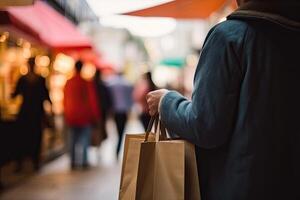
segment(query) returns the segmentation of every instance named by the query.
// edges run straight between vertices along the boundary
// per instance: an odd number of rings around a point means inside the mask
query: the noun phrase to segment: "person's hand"
[[[158,112],[159,107],[159,103],[161,99],[168,91],[169,90],[163,89],[159,89],[161,90],[156,90],[148,93],[146,99],[147,97],[147,101],[150,115],[153,116],[157,114]]]

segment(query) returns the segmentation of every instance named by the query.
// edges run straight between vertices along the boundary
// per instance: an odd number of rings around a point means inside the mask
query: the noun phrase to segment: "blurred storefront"
[[[146,6],[138,5],[144,3],[137,1],[128,1],[122,6],[116,5],[112,2],[97,0],[88,0],[90,6],[98,16],[100,25],[97,26],[81,24],[81,26],[94,42],[103,55],[113,62],[117,67],[119,71],[124,71],[128,75],[128,79],[134,83],[140,75],[146,71],[153,71],[154,82],[161,87],[167,87],[178,90],[189,96],[192,90],[193,84],[193,76],[201,50],[204,40],[211,27],[225,19],[228,14],[236,7],[235,0],[211,0],[207,1],[187,0],[157,1],[151,5],[144,2]],[[185,62],[179,66],[163,62],[164,60],[180,59]]]
[[[14,98],[10,97],[20,76],[27,73],[26,63],[29,57],[36,56],[37,73],[46,78],[47,85],[50,90],[50,97],[53,103],[52,107],[55,129],[46,128],[43,134],[44,138],[42,156],[44,161],[56,157],[66,150],[67,136],[63,116],[63,100],[64,96],[63,89],[66,82],[73,74],[73,67],[76,60],[81,59],[85,63],[82,72],[82,76],[87,79],[91,79],[95,72],[96,68],[100,68],[105,76],[121,71],[132,84],[136,84],[144,72],[151,71],[153,80],[158,87],[176,90],[190,98],[193,88],[193,77],[205,38],[211,27],[225,19],[226,15],[235,7],[234,0],[157,0],[153,1],[143,0],[112,1],[102,0],[34,0],[17,0],[11,1],[3,0],[7,3],[20,2],[33,5],[17,7],[1,7],[0,1],[0,137],[0,182],[4,171],[1,167],[6,161],[13,160],[15,148],[14,141],[18,139],[18,133],[12,131],[23,98]],[[50,113],[49,105],[45,104],[45,109]],[[139,113],[139,109],[133,108],[133,112]],[[144,2],[145,6],[136,6]],[[117,12],[113,11],[114,7],[118,8]],[[109,131],[115,131],[113,126]],[[108,148],[111,153],[113,148]]]
[[[177,90],[186,95],[186,96],[190,96],[193,88],[193,77],[205,37],[212,26],[226,19],[226,17],[231,11],[237,7],[235,0],[211,0],[207,1],[189,0],[174,0],[156,5],[123,13],[123,15],[138,19],[143,18],[144,20],[159,19],[171,19],[176,20],[176,29],[171,33],[155,38],[146,38],[145,40],[146,46],[152,60],[154,60],[154,80],[158,86]]]
[[[99,54],[93,50],[90,40],[78,31],[74,24],[56,11],[43,1],[35,1],[34,5],[17,7],[9,7],[0,9],[0,125],[2,137],[1,141],[1,145],[6,152],[0,154],[0,166],[7,161],[14,159],[14,140],[18,140],[18,133],[11,131],[16,119],[23,98],[18,97],[12,100],[11,95],[15,88],[18,79],[23,75],[27,73],[27,67],[26,65],[28,58],[36,56],[37,73],[46,78],[47,85],[49,89],[52,102],[52,110],[55,116],[49,115],[55,126],[54,129],[46,128],[43,134],[42,160],[48,160],[65,151],[66,147],[66,137],[63,116],[63,88],[68,78],[72,75],[74,63],[76,59],[81,59],[86,63],[84,73],[84,77],[91,78],[95,70],[96,63],[99,67],[108,68],[110,67],[99,59]],[[45,105],[45,110],[50,113],[49,105]],[[7,151],[12,152],[8,154]]]
[[[123,72],[130,82],[134,84],[145,71],[152,71],[154,81],[158,86],[177,90],[188,96],[192,90],[193,76],[205,36],[210,28],[226,16],[234,6],[231,0],[215,0],[207,1],[185,0],[164,1],[165,3],[152,7],[131,12],[125,12],[121,15],[106,16],[96,15],[97,9],[110,10],[109,1],[59,0],[37,0],[33,1],[27,0],[13,2],[21,2],[30,6],[6,7],[0,7],[0,124],[7,126],[13,126],[23,99],[10,97],[20,76],[27,73],[26,63],[29,57],[36,56],[37,73],[46,78],[48,87],[50,91],[50,97],[53,103],[52,108],[54,115],[55,130],[51,129],[45,129],[42,156],[44,160],[64,151],[66,146],[66,137],[63,116],[63,88],[68,78],[72,76],[74,63],[78,59],[82,59],[85,63],[82,76],[90,80],[95,72],[96,67],[100,68],[107,73]],[[14,149],[13,141],[17,138],[17,133],[12,133],[9,128],[1,132],[5,134],[4,149]],[[13,153],[6,158],[2,158],[0,150],[0,159],[5,160],[13,159]],[[50,110],[49,105],[45,105],[46,110]],[[105,6],[96,6],[102,2]]]

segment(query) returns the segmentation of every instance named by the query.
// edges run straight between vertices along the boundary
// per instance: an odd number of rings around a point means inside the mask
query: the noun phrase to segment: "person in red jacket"
[[[87,81],[82,78],[80,74],[83,65],[82,61],[78,60],[75,65],[75,75],[69,80],[67,82],[64,89],[64,107],[65,119],[67,124],[70,128],[72,136],[71,139],[71,169],[75,168],[79,164],[78,160],[77,160],[79,156],[82,158],[80,163],[84,169],[89,166],[88,161],[88,148],[90,143],[91,133],[91,129],[92,125],[98,121],[100,117],[98,101],[96,92],[94,84],[92,81]],[[78,152],[80,149],[82,156]]]

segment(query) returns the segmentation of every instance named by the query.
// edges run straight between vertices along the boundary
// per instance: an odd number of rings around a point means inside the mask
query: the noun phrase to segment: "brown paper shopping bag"
[[[125,139],[124,152],[123,156],[122,169],[120,185],[119,196],[119,200],[135,200],[136,188],[137,173],[138,169],[140,153],[140,147],[141,143],[145,141],[146,134],[126,134]],[[154,134],[149,133],[149,139],[150,141],[154,141]],[[152,126],[154,122],[154,118],[149,122],[149,127],[153,127]]]
[[[156,136],[154,141],[147,140],[140,145],[139,163],[138,172],[136,194],[136,200],[200,200],[200,193],[194,145],[183,140],[172,140]],[[164,128],[160,129],[161,133],[164,133]]]

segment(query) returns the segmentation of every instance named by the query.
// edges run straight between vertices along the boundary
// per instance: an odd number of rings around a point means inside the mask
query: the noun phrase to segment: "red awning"
[[[112,74],[116,73],[116,69],[114,65],[110,62],[102,58],[98,58],[95,63],[96,67],[101,70],[104,74]]]
[[[74,59],[76,60],[79,59],[85,62],[93,63],[96,64],[97,60],[101,57],[100,52],[99,54],[96,50],[90,49],[84,49],[80,50],[66,50],[61,52],[70,56]]]
[[[83,61],[83,62],[90,63],[94,64],[97,68],[101,70],[107,74],[110,74],[115,72],[115,68],[113,64],[102,57],[100,53],[95,50],[89,49],[85,49],[80,51],[76,50],[64,51],[63,53],[67,54],[73,58],[75,60],[79,59]]]
[[[14,7],[10,7],[5,10],[0,12],[8,15],[9,23],[23,31],[38,39],[41,43],[57,51],[62,51],[72,49],[78,49],[91,48],[91,44],[88,38],[81,34],[71,22],[61,15],[56,11],[45,3],[41,1],[36,1],[34,5],[30,6]],[[1,21],[0,19],[0,23],[3,24]]]
[[[212,13],[219,10],[228,4],[231,4],[231,0],[176,0],[167,3],[144,9],[126,13],[124,14],[126,15],[140,16],[149,17],[170,17],[178,19],[186,19],[205,18],[209,17]]]

